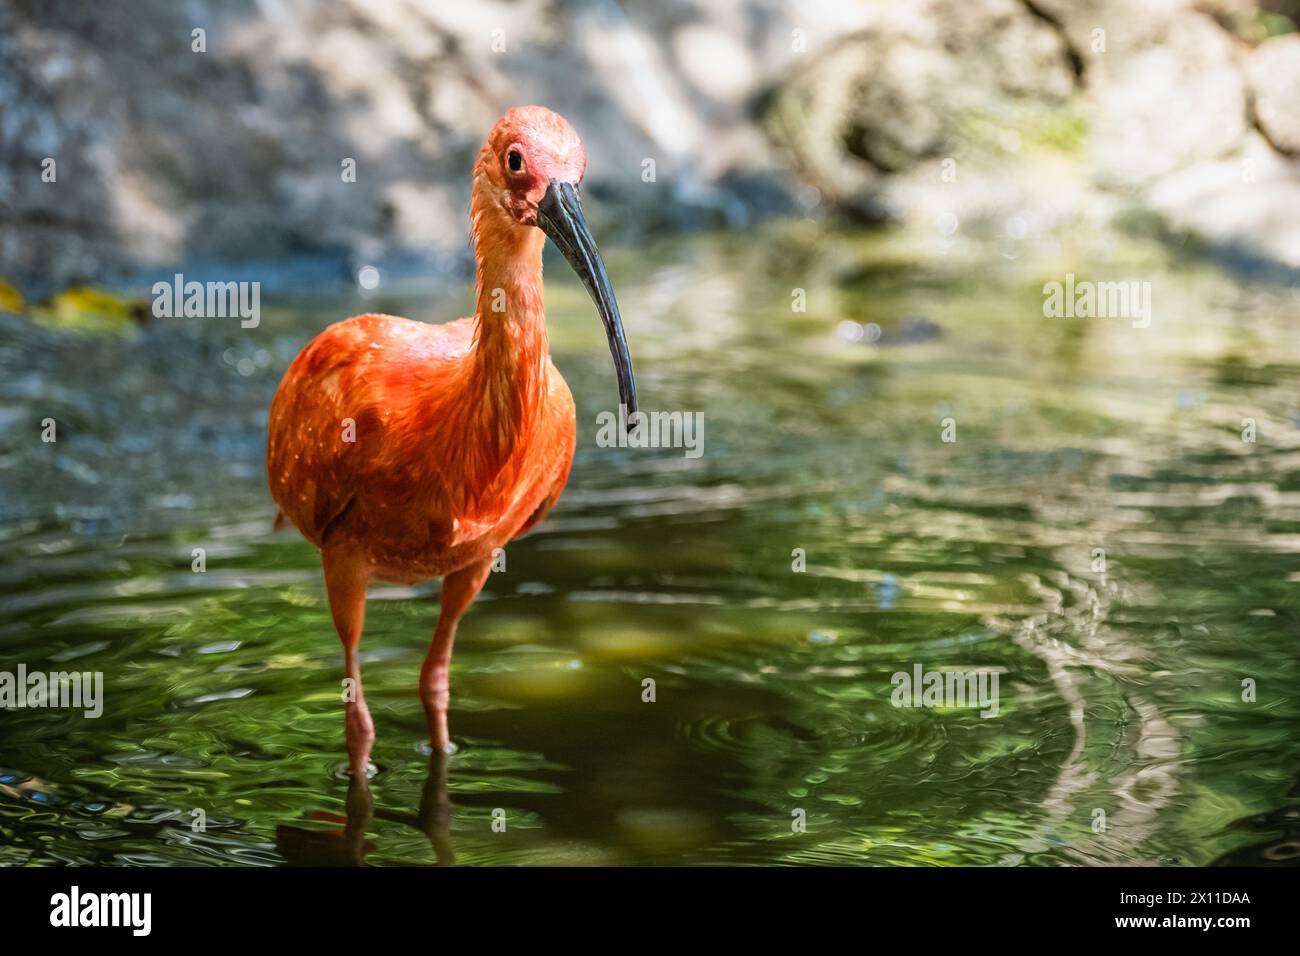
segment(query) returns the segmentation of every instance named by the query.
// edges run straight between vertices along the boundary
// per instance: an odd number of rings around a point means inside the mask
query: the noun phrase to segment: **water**
[[[595,313],[559,260],[549,263],[552,350],[578,401],[579,449],[569,486],[552,518],[510,550],[460,629],[453,667],[451,728],[461,750],[445,762],[428,757],[415,677],[436,617],[436,585],[375,588],[369,606],[361,663],[378,736],[368,788],[344,774],[339,654],[314,550],[291,532],[273,534],[262,463],[265,412],[280,374],[300,346],[329,321],[367,309],[441,320],[467,311],[468,291],[413,288],[375,298],[267,296],[257,330],[222,320],[164,322],[142,329],[77,331],[0,315],[0,669],[103,671],[104,715],[35,708],[0,712],[0,863],[275,865],[290,862],[582,864],[775,863],[986,865],[1285,863],[1300,855],[1296,584],[1300,579],[1300,302],[1290,288],[1249,283],[1137,241],[1094,236],[1069,248],[938,245],[906,235],[832,234],[795,222],[741,238],[703,236],[608,254],[647,408],[703,411],[705,454],[596,448],[595,413],[614,404],[614,378]],[[1044,319],[1042,285],[1070,271],[1091,279],[1150,278],[1155,320],[1144,330],[1123,319]],[[893,707],[891,674],[924,670],[982,670],[999,675],[998,710]],[[38,441],[45,416],[60,423],[57,444]],[[207,572],[192,571],[193,548],[205,548]],[[1242,441],[1244,418],[1254,419],[1258,440]]]

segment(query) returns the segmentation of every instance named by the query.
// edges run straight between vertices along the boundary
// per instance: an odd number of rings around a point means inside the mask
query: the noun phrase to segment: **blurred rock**
[[[630,239],[659,226],[741,227],[757,215],[840,213],[867,220],[904,219],[939,225],[939,236],[1042,237],[1080,221],[1094,224],[1129,203],[1145,206],[1206,236],[1290,261],[1288,229],[1278,233],[1268,203],[1290,210],[1293,167],[1255,155],[1263,178],[1222,221],[1182,206],[1223,180],[1225,166],[1254,156],[1249,129],[1257,124],[1273,153],[1300,150],[1300,38],[1270,36],[1291,24],[1294,0],[1116,0],[921,0],[908,4],[819,0],[676,0],[669,4],[533,0],[334,0],[137,0],[128,8],[92,0],[0,0],[0,275],[30,299],[107,275],[184,263],[327,258],[355,271],[356,264],[422,260],[459,275],[467,244],[468,171],[492,122],[509,106],[540,101],[572,119],[587,145],[589,210],[599,229]],[[53,182],[41,178],[47,159],[58,169]]]
[[[1200,161],[1213,160],[1231,154],[1241,146],[1247,129],[1246,89],[1240,60],[1231,38],[1208,17],[1189,12],[1170,21],[1158,45],[1137,51],[1100,74],[1093,97],[1091,151],[1097,178],[1102,185],[1116,187],[1141,186]]]
[[[1259,133],[1251,133],[1241,154],[1215,163],[1200,164],[1162,179],[1147,192],[1147,205],[1162,216],[1169,228],[1212,242],[1237,258],[1272,260],[1300,270],[1300,161],[1277,154]]]
[[[1227,260],[1300,266],[1300,184],[1293,156],[1300,145],[1300,35],[1269,36],[1294,27],[1281,8],[1262,9],[1250,0],[979,0],[969,3],[927,0],[919,5],[874,7],[870,24],[791,76],[769,101],[766,130],[828,207],[854,218],[905,220],[929,232],[937,255],[962,239],[995,240],[1010,257],[1021,240],[1051,241],[1079,223],[1097,230],[1112,221],[1161,223],[1160,235],[1191,235]],[[1251,132],[1256,123],[1267,139]]]
[[[1300,155],[1300,35],[1292,34],[1266,40],[1248,59],[1247,73],[1254,102],[1255,117],[1260,129],[1274,148],[1291,155]]]
[[[1092,77],[1105,72],[1112,66],[1122,64],[1133,54],[1161,44],[1172,23],[1190,10],[1187,0],[1022,0],[1038,17],[1058,30],[1076,58],[1083,74]]]
[[[918,162],[958,151],[970,121],[1005,119],[1030,103],[1059,105],[1073,93],[1076,77],[1068,49],[1057,30],[1016,0],[927,0],[919,5],[872,5],[869,25],[799,70],[774,98],[767,117],[770,134],[790,154],[793,166],[831,203],[868,219],[891,214],[881,194],[888,176],[913,168]]]
[[[100,172],[93,160],[94,149],[110,132],[115,121],[105,102],[103,72],[77,58],[75,44],[58,34],[23,32],[16,10],[0,2],[0,264],[0,277],[11,279],[45,270],[50,262],[58,262],[63,273],[92,272],[114,246],[113,230],[105,226],[111,205]],[[77,103],[62,107],[52,89],[58,87],[81,88]]]
[[[309,0],[137,0],[128,7],[91,0],[0,0],[0,277],[32,276],[57,287],[129,265],[328,254],[370,260],[413,247],[466,248],[469,171],[490,125],[510,106],[541,102],[568,116],[582,133],[589,155],[590,193],[617,200],[621,229],[632,230],[662,223],[739,223],[760,208],[792,209],[792,186],[751,118],[751,102],[798,58],[816,53],[863,22],[858,7],[829,0],[683,0],[663,7],[602,0],[564,4],[535,0],[446,3],[439,0],[340,0],[326,5]],[[40,182],[44,157],[57,159],[57,183]],[[342,177],[346,160],[355,161],[355,182]],[[194,30],[204,29],[204,51],[195,51]]]

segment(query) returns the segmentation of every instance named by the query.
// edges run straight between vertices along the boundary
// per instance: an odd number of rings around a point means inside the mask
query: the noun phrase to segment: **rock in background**
[[[1034,238],[1139,211],[1173,234],[1194,234],[1260,259],[1300,267],[1300,40],[1293,32],[1297,0],[1069,0],[921,0],[915,3],[830,0],[674,0],[670,3],[400,0],[133,0],[0,0],[0,277],[49,289],[140,267],[329,255],[350,266],[416,252],[455,272],[467,255],[468,170],[490,125],[510,105],[543,102],[574,120],[588,147],[590,211],[603,229],[633,236],[660,225],[740,226],[765,213],[839,214],[859,219],[915,221],[943,236]],[[56,160],[57,181],[41,181],[45,159]],[[355,160],[356,182],[343,181],[344,161]],[[195,51],[194,30],[204,30],[204,51]]]
[[[1292,33],[1298,4],[1283,2],[1259,5],[1241,0],[927,0],[915,5],[872,5],[869,25],[800,69],[772,97],[765,126],[794,169],[834,208],[865,219],[910,219],[946,235],[1017,239],[1049,236],[1080,224],[1095,226],[1119,217],[1183,242],[1191,236],[1232,253],[1235,260],[1300,267],[1300,37]]]
[[[58,285],[132,265],[335,253],[354,261],[411,249],[466,250],[469,169],[491,124],[510,106],[542,102],[569,117],[583,135],[590,156],[588,190],[616,201],[592,210],[634,228],[668,221],[737,224],[766,209],[789,209],[789,186],[752,116],[752,102],[783,75],[793,60],[860,26],[861,10],[832,0],[684,0],[660,6],[615,2],[379,0],[135,0],[131,4],[84,0],[0,0],[0,277],[31,276]],[[57,161],[57,182],[41,182],[41,161]],[[342,163],[355,159],[356,182],[343,182]],[[204,30],[205,52],[195,52],[194,29]]]

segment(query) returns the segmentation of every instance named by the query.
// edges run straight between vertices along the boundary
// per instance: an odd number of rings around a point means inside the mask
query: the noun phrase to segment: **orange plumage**
[[[635,392],[616,303],[577,202],[576,187],[585,169],[585,152],[570,124],[549,110],[530,106],[510,111],[493,129],[475,165],[471,213],[477,267],[475,316],[436,326],[385,315],[361,315],[328,327],[298,354],[277,389],[268,420],[269,487],[282,516],[320,549],[332,613],[357,697],[345,709],[349,757],[354,772],[365,769],[374,729],[361,692],[356,650],[362,629],[366,585],[375,579],[409,583],[444,575],[441,615],[419,680],[433,745],[446,749],[450,654],[458,618],[484,584],[496,550],[543,518],[558,499],[568,477],[575,445],[575,413],[570,391],[549,356],[542,296],[542,251],[546,234],[555,240],[590,289],[609,333],[624,403],[635,408]]]

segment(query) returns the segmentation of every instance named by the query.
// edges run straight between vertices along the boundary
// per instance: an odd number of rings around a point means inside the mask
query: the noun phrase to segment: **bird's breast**
[[[319,547],[341,548],[364,556],[379,577],[401,581],[424,580],[490,557],[558,497],[567,478],[575,446],[574,406],[566,383],[545,355],[540,383],[531,402],[506,411],[521,417],[503,434],[468,383],[469,323],[430,326],[385,316],[364,316],[331,327],[306,346],[287,372],[273,403],[268,430],[268,473],[272,494],[284,515]]]

